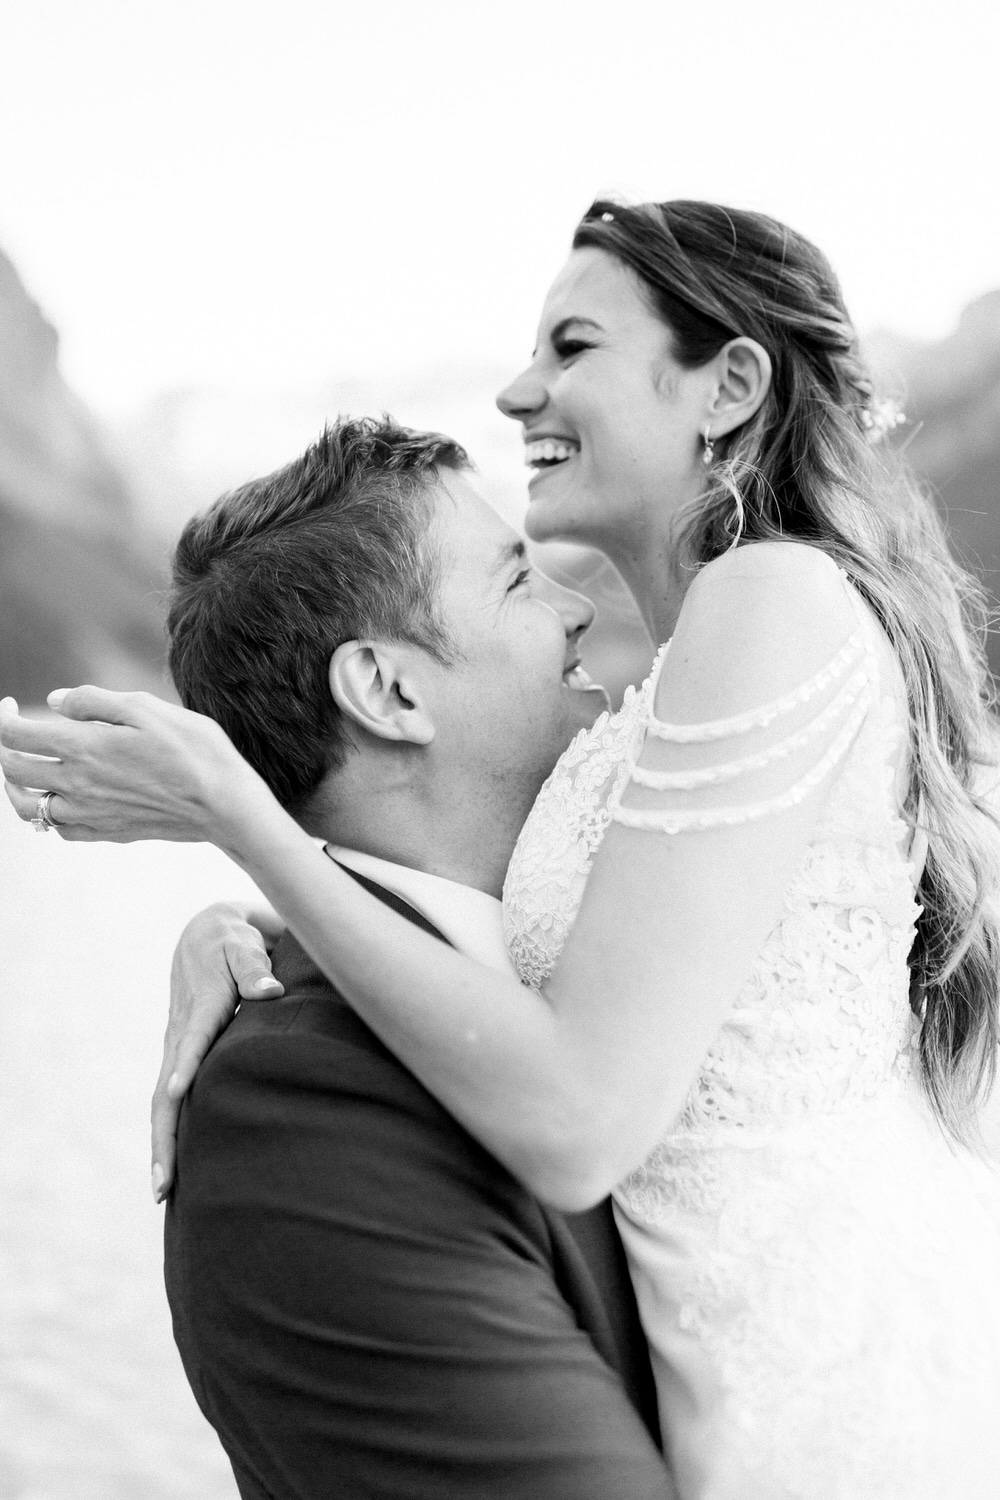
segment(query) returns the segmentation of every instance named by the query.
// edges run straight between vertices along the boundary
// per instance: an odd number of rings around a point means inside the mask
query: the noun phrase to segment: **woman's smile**
[[[614,558],[631,539],[632,551],[650,551],[650,533],[664,531],[677,500],[701,483],[698,429],[701,402],[688,401],[690,377],[672,357],[670,332],[651,307],[636,276],[614,258],[597,249],[575,249],[547,295],[531,363],[497,398],[501,411],[522,424],[531,503],[527,525],[534,540],[561,538],[598,547]]]
[[[579,443],[560,437],[540,436],[525,436],[526,447],[525,461],[528,466],[541,471],[554,467],[573,457],[579,450]]]
[[[580,444],[575,440],[559,437],[525,434],[525,463],[532,472],[528,485],[530,498],[539,485],[557,471],[572,468],[574,460],[580,455]]]

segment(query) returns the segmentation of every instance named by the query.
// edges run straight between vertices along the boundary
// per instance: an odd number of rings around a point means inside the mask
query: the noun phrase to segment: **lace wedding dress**
[[[663,1429],[683,1500],[993,1500],[1000,1495],[1000,1172],[944,1138],[920,1083],[906,962],[918,913],[915,892],[922,857],[899,813],[898,792],[905,753],[899,670],[886,640],[854,590],[847,585],[857,616],[857,632],[821,673],[786,698],[736,719],[695,726],[661,725],[651,713],[664,647],[646,684],[574,740],[543,789],[515,850],[504,893],[507,942],[523,980],[538,987],[551,972],[571,927],[593,859],[611,820],[697,837],[699,829],[780,815],[826,777],[821,816],[785,896],[784,908],[670,1133],[617,1189],[616,1209],[656,1374]],[[803,777],[763,803],[738,795],[748,773],[806,746],[811,737],[826,747]],[[647,736],[697,741],[718,753],[705,768],[677,777],[642,770],[636,763]],[[734,790],[699,810],[697,794],[676,814],[635,812],[620,802],[632,780],[647,786]],[[825,706],[805,724],[801,715],[812,697]],[[797,732],[773,739],[786,714]]]

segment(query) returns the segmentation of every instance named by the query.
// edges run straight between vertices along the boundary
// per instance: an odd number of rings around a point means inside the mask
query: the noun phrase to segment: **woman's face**
[[[701,432],[710,407],[709,371],[684,370],[672,355],[670,331],[648,306],[638,278],[616,258],[594,247],[574,250],[550,290],[542,312],[536,349],[530,365],[497,397],[501,411],[523,424],[527,462],[532,471],[527,533],[537,541],[559,538],[596,546],[627,568],[654,547],[661,553],[677,506],[698,493],[703,481]]]

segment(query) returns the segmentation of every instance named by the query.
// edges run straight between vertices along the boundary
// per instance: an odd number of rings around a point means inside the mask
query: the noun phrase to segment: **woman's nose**
[[[514,420],[523,421],[540,410],[545,405],[546,393],[543,384],[535,372],[534,366],[530,365],[498,394],[496,403],[501,412]]]

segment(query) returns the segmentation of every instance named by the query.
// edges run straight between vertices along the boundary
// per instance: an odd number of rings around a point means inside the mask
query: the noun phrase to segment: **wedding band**
[[[53,791],[47,791],[39,796],[35,816],[30,822],[37,833],[47,833],[50,829],[58,826],[50,813],[51,801],[55,794]]]

